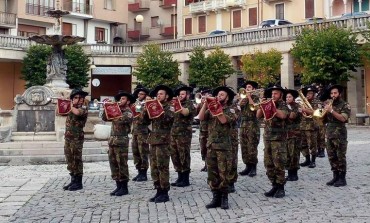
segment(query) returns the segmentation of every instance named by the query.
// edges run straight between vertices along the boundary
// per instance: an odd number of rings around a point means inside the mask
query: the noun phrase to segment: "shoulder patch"
[[[127,115],[130,119],[131,118],[133,117],[133,114],[130,112],[128,112]]]
[[[231,113],[235,114],[235,109],[231,108],[230,111]]]

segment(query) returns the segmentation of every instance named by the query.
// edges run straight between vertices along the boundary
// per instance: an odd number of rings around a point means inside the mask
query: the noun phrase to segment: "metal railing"
[[[84,14],[91,15],[93,14],[93,6],[88,4],[80,3],[69,1],[64,1],[63,4],[63,10],[69,11],[72,12]]]
[[[0,24],[15,26],[16,24],[16,14],[4,12],[0,12]]]
[[[55,9],[54,6],[47,6],[43,5],[35,4],[26,3],[26,13],[29,14],[45,16],[47,16],[47,11],[49,10],[53,10]]]

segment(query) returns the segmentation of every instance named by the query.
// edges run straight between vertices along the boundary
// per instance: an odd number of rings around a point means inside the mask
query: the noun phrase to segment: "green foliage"
[[[133,71],[133,75],[137,77],[139,83],[149,88],[153,88],[159,84],[163,84],[173,88],[179,84],[178,76],[180,75],[180,71],[178,66],[178,62],[172,58],[172,54],[161,50],[159,44],[149,44],[144,46],[143,47],[143,52],[138,56],[137,61],[138,67]]]
[[[321,83],[325,85],[347,81],[352,77],[349,71],[356,71],[355,67],[360,66],[361,62],[359,47],[357,43],[356,36],[352,34],[351,30],[347,30],[343,28],[339,28],[335,26],[330,26],[330,27],[319,29],[304,29],[301,35],[298,36],[293,48],[291,52],[297,63],[303,68],[302,79],[302,83],[306,84],[317,83]]]
[[[26,55],[23,60],[23,66],[21,72],[22,76],[20,78],[26,81],[26,83],[25,87],[28,88],[32,86],[39,85],[44,85],[46,81],[46,72],[47,62],[48,58],[52,51],[51,47],[47,45],[32,45],[34,46],[30,46],[26,53]]]
[[[64,48],[65,57],[67,60],[67,85],[68,83],[71,89],[76,88],[81,88],[86,87],[88,86],[89,76],[90,62],[90,58],[85,54],[81,45],[71,45]]]
[[[46,82],[46,78],[47,68],[48,59],[52,52],[52,47],[47,45],[34,45],[29,48],[25,57],[23,60],[23,66],[21,71],[22,75],[22,79],[26,80],[26,88],[33,86],[38,85],[44,85]],[[73,45],[64,47],[65,57],[68,60],[67,65],[68,68],[67,73],[67,82],[71,88],[80,88],[88,86],[89,76],[90,59],[84,52],[80,45]]]
[[[198,47],[192,51],[190,55],[189,76],[189,84],[196,84],[197,87],[209,87],[214,88],[220,86],[224,80],[236,72],[235,71],[232,66],[230,57],[226,54],[219,48],[217,48],[213,51],[206,57],[204,53],[204,48]]]
[[[251,54],[246,54],[242,56],[241,61],[243,63],[242,70],[245,74],[245,80],[252,80],[258,83],[262,87],[267,87],[271,83],[277,83],[280,79],[280,71],[282,56],[280,52],[275,49],[271,49],[264,53],[259,50],[255,50],[255,52]]]

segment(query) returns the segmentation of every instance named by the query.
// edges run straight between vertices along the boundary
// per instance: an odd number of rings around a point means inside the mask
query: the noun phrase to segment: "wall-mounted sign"
[[[131,75],[131,67],[97,67],[92,69],[92,74],[95,75]]]

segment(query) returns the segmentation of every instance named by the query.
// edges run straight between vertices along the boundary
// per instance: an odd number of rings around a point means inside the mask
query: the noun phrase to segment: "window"
[[[202,33],[206,32],[206,16],[199,16],[198,19],[198,33]]]
[[[192,18],[185,18],[185,35],[191,35],[192,33]]]
[[[236,11],[232,11],[232,18],[233,16],[232,21],[233,21],[232,28],[240,28],[241,26],[241,10],[234,10]]]
[[[62,34],[65,35],[72,35],[72,25],[71,23],[67,23],[63,22],[62,27]]]
[[[256,7],[254,8],[249,8],[249,26],[253,26],[257,25],[257,9]]]
[[[277,4],[275,5],[276,15],[276,19],[284,19],[284,3],[280,3],[282,4]]]
[[[305,18],[310,18],[314,17],[314,0],[305,0]]]
[[[104,0],[104,9],[113,10],[117,9],[116,8],[116,0]]]
[[[49,10],[54,9],[54,0],[27,0],[26,5],[26,13],[29,14],[45,16],[48,15],[45,13]]]
[[[108,34],[107,29],[96,27],[95,28],[95,41],[98,42],[106,42],[107,38],[106,34],[107,35]]]
[[[159,16],[154,16],[156,17],[151,17],[151,27],[154,28],[159,26],[158,22],[159,20]]]

